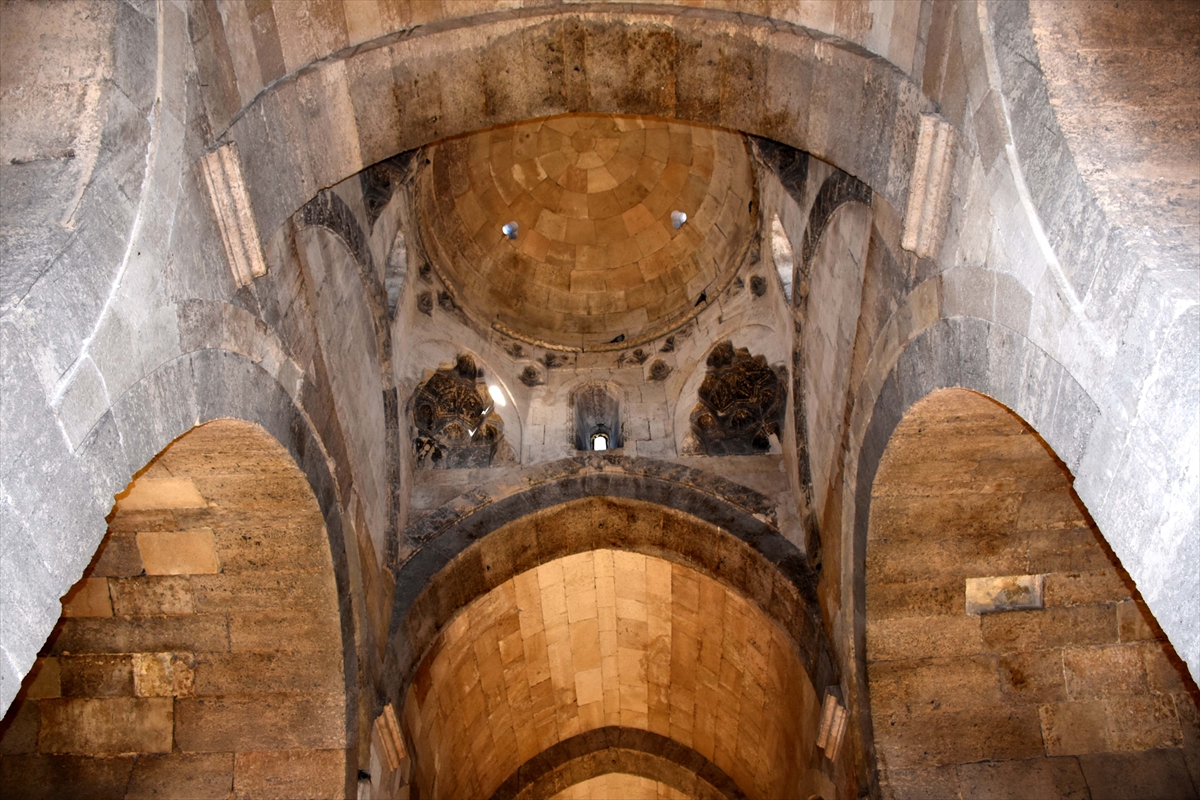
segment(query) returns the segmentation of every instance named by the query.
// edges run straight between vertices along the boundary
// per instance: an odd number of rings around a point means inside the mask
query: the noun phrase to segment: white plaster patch
[[[966,613],[971,614],[1043,608],[1044,574],[1033,575],[999,576],[966,579]]]

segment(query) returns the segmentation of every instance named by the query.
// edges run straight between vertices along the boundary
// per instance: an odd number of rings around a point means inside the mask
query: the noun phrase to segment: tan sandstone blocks
[[[1114,776],[1113,788],[1137,797],[1140,777],[1164,753],[1182,757],[1195,702],[1185,693],[1180,670],[1159,642],[1157,628],[1107,553],[1070,491],[1069,478],[1025,427],[989,400],[966,392],[950,391],[922,400],[896,430],[876,480],[867,553],[867,655],[876,744],[886,775],[885,784],[897,797],[994,796],[1030,786],[1030,796],[1088,791],[1097,764],[1084,759],[1128,758],[1126,772]]]
[[[296,797],[327,798],[341,797],[344,789],[346,751],[342,749],[283,750],[242,752],[237,754],[234,769],[234,787],[237,797],[258,800],[289,800]]]
[[[187,754],[175,753],[151,756],[143,755],[139,756],[133,769],[126,795],[127,800],[149,800],[153,798],[176,797],[192,800],[227,800],[233,788],[233,753],[203,754]]]
[[[194,508],[204,508],[207,503],[192,481],[186,478],[164,477],[152,477],[148,474],[133,483],[125,496],[120,499],[119,504],[123,510],[136,511],[159,509]]]
[[[177,701],[176,739],[180,750],[187,752],[212,752],[258,750],[277,748],[339,748],[345,746],[344,720],[345,716],[344,700],[333,694],[265,694],[182,698]]]
[[[186,531],[138,532],[137,541],[147,575],[216,574],[220,568],[213,531],[210,527]]]
[[[113,612],[107,580],[103,578],[88,577],[82,580],[73,587],[63,598],[63,617],[111,617]]]
[[[721,130],[658,119],[590,114],[553,117],[490,129],[439,144],[431,156],[433,165],[420,178],[420,191],[434,211],[421,219],[435,248],[434,265],[466,310],[527,340],[601,347],[623,333],[629,343],[678,323],[692,314],[696,297],[706,288],[710,294],[731,277],[753,221],[747,207],[754,188],[744,143]],[[516,239],[507,239],[499,230],[510,221],[519,224]],[[681,228],[673,227],[670,214],[677,209],[689,218]]]
[[[693,748],[727,771],[751,796],[777,797],[781,786],[795,784],[815,727],[818,702],[788,639],[743,598],[690,568],[633,552],[602,549],[565,557],[521,573],[470,604],[445,630],[421,664],[404,712],[421,758],[464,763],[460,753],[472,753],[471,767],[439,777],[439,790],[451,796],[488,794],[525,760],[561,740],[606,725],[625,725],[654,731]]]
[[[129,753],[133,752],[156,753],[170,752],[172,745],[173,715],[172,700],[164,698],[140,698],[116,697],[45,700],[40,703],[41,725],[39,736],[39,749],[43,752],[88,755]]]
[[[47,796],[67,796],[86,786],[106,796],[191,798],[341,796],[345,788],[346,715],[340,617],[324,522],[303,477],[278,446],[259,430],[243,423],[219,422],[201,427],[178,441],[156,459],[119,503],[90,574],[64,601],[64,618],[48,646],[52,656],[40,660],[16,720],[2,738],[4,786],[38,781]]]

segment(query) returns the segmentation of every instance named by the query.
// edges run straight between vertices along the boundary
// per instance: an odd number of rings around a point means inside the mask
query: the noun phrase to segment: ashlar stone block
[[[143,477],[131,486],[127,495],[119,500],[118,506],[121,511],[185,508],[206,508],[207,503],[191,480],[186,478],[157,478]]]
[[[84,579],[75,585],[63,598],[63,617],[111,617],[113,612],[108,587],[108,581],[103,578],[89,578]]]
[[[69,698],[42,701],[40,705],[41,721],[39,748],[42,752],[89,755],[131,753],[165,753],[171,751],[173,736],[173,704],[170,698],[122,698]]]
[[[165,532],[138,532],[137,540],[147,575],[215,574],[220,571],[213,531],[209,527],[194,530]]]

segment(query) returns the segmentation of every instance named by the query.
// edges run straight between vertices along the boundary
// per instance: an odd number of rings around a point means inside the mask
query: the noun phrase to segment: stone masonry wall
[[[1070,478],[1035,435],[1007,410],[977,393],[945,389],[916,404],[896,430],[875,481],[867,553],[867,665],[883,796],[922,798],[973,796],[1196,797],[1200,786],[1200,722],[1195,685],[1071,491]],[[1015,589],[1019,581],[1032,589],[1026,596]]]
[[[306,482],[278,445],[261,431],[241,422],[212,422],[179,439],[142,472],[114,507],[106,537],[84,577],[64,598],[60,623],[0,729],[0,793],[9,798],[58,797],[84,789],[104,797],[274,798],[346,796],[347,705],[337,595],[323,522]]]

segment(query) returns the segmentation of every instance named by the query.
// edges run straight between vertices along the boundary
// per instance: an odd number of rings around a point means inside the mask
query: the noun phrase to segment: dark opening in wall
[[[575,446],[577,450],[609,450],[622,447],[620,420],[620,402],[614,395],[610,388],[602,384],[590,384],[579,388],[574,393],[572,404],[575,416]]]

